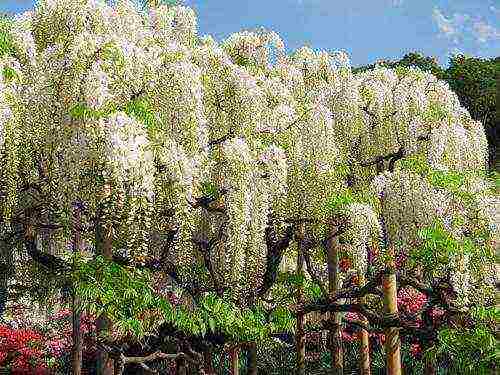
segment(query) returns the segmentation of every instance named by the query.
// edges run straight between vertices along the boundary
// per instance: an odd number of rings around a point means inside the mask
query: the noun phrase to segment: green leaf
[[[208,319],[208,324],[211,332],[215,333],[215,328],[216,324],[214,318],[210,316]]]

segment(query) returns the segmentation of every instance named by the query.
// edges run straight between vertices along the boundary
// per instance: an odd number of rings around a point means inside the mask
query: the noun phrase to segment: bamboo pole
[[[305,331],[304,327],[305,323],[305,314],[298,312],[296,320],[296,346],[297,364],[296,375],[305,375]],[[302,246],[305,235],[305,223],[299,223],[296,235],[298,243],[297,270],[296,268],[297,276],[304,278],[304,270],[303,272],[304,262],[303,252]],[[297,289],[297,302],[300,306],[304,301],[304,294],[303,287],[300,285]]]
[[[233,375],[239,375],[239,347],[240,346],[236,345],[234,347],[230,349],[230,374]]]
[[[331,362],[332,374],[341,375],[343,374],[343,349],[342,342],[341,319],[341,314],[337,312],[337,313],[329,313],[329,327],[328,344],[331,355]],[[338,252],[339,246],[338,236],[332,236],[338,231],[338,223],[335,221],[331,221],[329,228],[329,235],[330,239],[327,243],[327,259],[329,288],[329,298],[334,298],[339,286],[339,277],[338,272],[339,256]]]
[[[388,248],[388,253],[389,261],[387,267],[387,272],[383,277],[382,281],[383,285],[384,301],[384,310],[387,316],[397,316],[398,312],[397,305],[397,290],[394,259],[394,249],[392,246]],[[387,375],[401,375],[401,366],[400,343],[399,333],[397,327],[391,327],[386,329],[385,334],[385,345],[386,357]]]
[[[370,362],[370,356],[369,335],[367,330],[361,329],[359,333],[360,337],[360,359],[359,357],[360,365],[360,375],[371,375]],[[361,271],[358,274],[359,285],[360,287],[364,286],[366,282],[365,276]],[[366,298],[362,296],[359,300],[359,304],[364,304]],[[368,320],[364,317],[362,317],[362,321],[367,324]]]

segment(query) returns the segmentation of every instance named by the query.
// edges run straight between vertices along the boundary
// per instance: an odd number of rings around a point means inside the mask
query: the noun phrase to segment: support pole
[[[369,336],[368,331],[364,329],[360,329],[359,335],[360,339],[360,359],[359,357],[360,365],[360,375],[371,375],[370,362],[370,355]],[[366,282],[365,276],[361,271],[358,274],[359,285],[360,287],[364,286]],[[365,297],[361,297],[359,300],[360,305],[365,303]],[[362,321],[367,325],[368,321],[365,317],[362,317]]]
[[[394,248],[389,246],[388,253],[389,261],[387,267],[387,271],[382,280],[383,284],[384,302],[384,311],[387,316],[397,316],[398,312],[397,305],[397,290],[394,257]],[[387,375],[401,375],[401,366],[400,343],[399,332],[397,327],[391,327],[386,329],[385,334],[386,338],[385,343]]]

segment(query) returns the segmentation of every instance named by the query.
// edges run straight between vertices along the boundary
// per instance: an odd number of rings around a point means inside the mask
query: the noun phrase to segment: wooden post
[[[73,375],[81,375],[82,357],[82,341],[81,320],[80,301],[76,293],[75,284],[73,288],[72,311],[72,342],[73,342],[71,355]],[[80,253],[82,245],[81,236],[81,213],[78,203],[73,206],[73,250],[74,254],[73,267],[75,267],[76,256]]]
[[[394,257],[394,249],[392,246],[388,248],[388,253],[389,261],[387,267],[387,271],[382,280],[384,297],[384,310],[387,316],[397,316],[398,312],[397,303],[397,290]],[[385,343],[387,375],[401,375],[401,367],[400,342],[398,328],[392,327],[385,330],[385,334],[386,338]]]
[[[233,375],[239,375],[239,347],[240,346],[236,345],[230,350],[230,374]]]
[[[360,375],[371,375],[370,362],[370,356],[369,335],[367,330],[361,329],[359,333],[360,337],[360,359],[359,357],[360,365]],[[360,287],[364,286],[366,282],[365,276],[361,271],[358,274],[359,285]],[[359,304],[365,304],[365,297],[359,298]],[[364,317],[361,318],[364,323],[368,323],[368,320]]]
[[[341,375],[343,374],[343,349],[342,342],[341,319],[341,313],[329,313],[329,327],[328,344],[331,355],[331,362],[332,374]],[[329,288],[329,298],[333,299],[337,292],[339,285],[338,268],[339,260],[339,256],[338,252],[339,246],[338,236],[332,236],[338,231],[339,223],[335,221],[331,221],[328,234],[330,238],[327,242],[327,259]]]
[[[297,364],[296,375],[305,375],[305,331],[304,327],[305,323],[305,314],[298,312],[296,319],[296,346]],[[305,235],[305,223],[299,223],[296,235],[298,243],[298,253],[296,274],[300,277],[304,277],[303,269],[304,265],[303,249],[302,248]],[[297,290],[297,302],[299,306],[303,304],[304,300],[304,294],[303,287],[299,286]]]

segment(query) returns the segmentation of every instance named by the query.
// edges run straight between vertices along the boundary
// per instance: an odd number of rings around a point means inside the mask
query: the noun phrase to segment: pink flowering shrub
[[[38,375],[49,374],[51,369],[61,367],[65,356],[71,351],[72,343],[72,313],[70,309],[61,309],[50,318],[43,329],[25,328],[17,329],[4,325],[0,325],[0,367],[7,367],[11,369],[13,375],[22,374]],[[92,341],[88,337],[90,332],[95,331],[94,317],[84,315],[81,319],[81,328],[84,339],[83,360],[92,360],[95,355],[95,350],[92,345]]]
[[[46,369],[45,354],[43,350],[43,338],[38,332],[27,329],[22,329],[16,330],[4,325],[0,325],[0,366],[9,367],[13,368],[19,374],[23,373],[22,371],[34,370],[34,369],[42,371],[40,374]]]
[[[399,289],[397,298],[398,308],[399,312],[405,314],[414,315],[418,313],[423,309],[427,299],[424,294],[419,292],[412,288]]]

